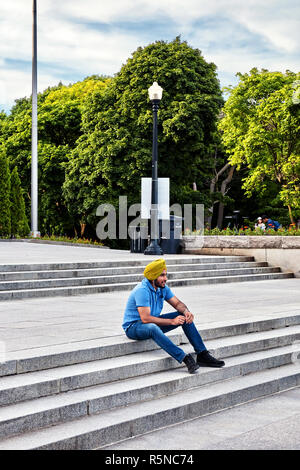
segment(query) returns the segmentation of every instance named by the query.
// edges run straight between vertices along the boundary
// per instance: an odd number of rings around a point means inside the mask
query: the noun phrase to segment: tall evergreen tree
[[[11,231],[12,235],[24,236],[28,235],[30,230],[28,222],[25,211],[25,205],[21,183],[18,172],[17,167],[15,167],[11,174]]]
[[[0,236],[6,236],[11,234],[11,221],[10,198],[10,174],[8,160],[4,151],[0,149]]]

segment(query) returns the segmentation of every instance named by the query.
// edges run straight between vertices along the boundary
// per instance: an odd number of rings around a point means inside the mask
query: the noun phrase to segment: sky
[[[178,35],[192,47],[200,49],[206,61],[215,63],[221,86],[236,85],[238,81],[236,73],[249,71],[254,67],[283,72],[288,69],[294,72],[300,72],[299,38],[300,34],[300,0],[109,0],[37,0],[38,34],[38,92],[50,86],[73,83],[93,74],[114,76],[137,48],[145,46],[157,40],[171,41]],[[9,112],[16,99],[31,95],[32,37],[32,0],[0,0],[0,109]]]

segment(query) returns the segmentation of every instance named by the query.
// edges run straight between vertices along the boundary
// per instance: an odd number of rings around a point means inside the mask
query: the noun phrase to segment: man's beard
[[[161,288],[161,289],[165,288],[166,282],[164,286],[160,285],[157,281],[158,280],[154,280],[154,283],[157,288]]]

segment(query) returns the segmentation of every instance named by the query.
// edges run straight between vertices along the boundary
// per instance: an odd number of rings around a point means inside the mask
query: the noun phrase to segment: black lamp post
[[[159,230],[158,207],[158,148],[157,125],[157,114],[162,95],[163,89],[155,81],[152,86],[148,90],[150,100],[152,104],[153,114],[153,134],[152,157],[152,180],[151,203],[151,242],[144,252],[145,255],[162,255],[163,251],[159,245]]]

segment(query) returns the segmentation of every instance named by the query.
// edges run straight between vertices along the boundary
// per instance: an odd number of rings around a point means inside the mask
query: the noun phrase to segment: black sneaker
[[[188,369],[188,372],[192,374],[193,373],[199,368],[199,365],[196,363],[191,354],[187,354],[184,358],[183,361],[186,365]]]
[[[197,355],[197,364],[201,366],[212,367],[218,367],[216,368],[223,367],[225,364],[225,362],[221,360],[218,360],[211,355],[208,350],[205,350],[198,354]]]

